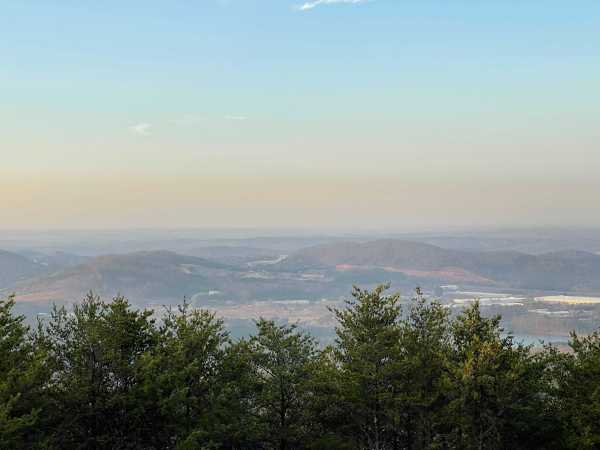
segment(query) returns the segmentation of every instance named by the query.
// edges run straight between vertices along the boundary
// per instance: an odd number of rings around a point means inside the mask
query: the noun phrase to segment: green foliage
[[[219,376],[225,353],[224,346],[228,340],[222,321],[209,312],[200,310],[190,310],[189,305],[186,303],[175,312],[169,309],[157,334],[158,342],[144,357],[142,367],[142,389],[148,405],[154,416],[151,433],[159,437],[154,443],[159,444],[158,448],[175,448],[179,449],[198,448],[210,445],[211,441],[210,431],[215,423],[215,412],[216,396],[220,387]]]
[[[310,417],[308,413],[311,397],[311,390],[309,386],[315,369],[314,362],[317,352],[316,342],[313,338],[299,331],[295,325],[278,325],[271,321],[262,319],[257,322],[258,334],[249,340],[248,345],[252,367],[258,393],[256,400],[255,411],[259,418],[265,448],[283,450],[305,448],[311,439]]]
[[[398,352],[396,363],[400,374],[395,385],[396,399],[397,422],[401,429],[397,431],[399,442],[408,448],[422,449],[429,448],[440,448],[449,424],[447,420],[449,394],[454,389],[450,377],[452,351],[448,310],[436,301],[428,302],[417,287],[415,296],[412,300],[409,311],[402,323],[402,332],[397,346]]]
[[[481,315],[479,304],[475,303],[464,311],[454,322],[452,331],[455,349],[455,359],[452,365],[453,387],[453,399],[450,405],[453,417],[456,423],[452,438],[456,447],[467,449],[523,449],[552,447],[551,434],[547,428],[543,401],[545,390],[542,374],[543,366],[539,365],[530,348],[514,343],[511,336],[502,337],[503,330],[499,327],[500,317],[485,318]]]
[[[354,287],[352,300],[347,301],[346,308],[342,310],[334,310],[338,322],[336,347],[334,353],[340,369],[340,389],[341,399],[345,405],[346,424],[343,428],[345,433],[354,437],[357,446],[364,448],[383,448],[384,443],[391,440],[394,429],[393,423],[394,385],[399,375],[396,362],[397,343],[401,335],[400,318],[399,295],[386,296],[382,295],[387,286],[380,286],[371,292]],[[347,415],[347,411],[352,411],[352,415]]]
[[[168,309],[155,320],[154,311],[136,311],[122,296],[105,303],[91,293],[71,311],[55,307],[50,319],[31,332],[24,324],[24,317],[13,315],[14,297],[0,302],[0,449],[77,450],[81,449],[148,450],[405,450],[539,450],[600,448],[600,331],[586,337],[572,336],[572,353],[563,353],[550,345],[539,351],[518,344],[500,328],[500,317],[483,317],[477,302],[453,317],[443,304],[425,299],[420,291],[401,309],[399,294],[386,294],[387,286],[380,286],[371,291],[355,288],[344,309],[332,310],[338,322],[336,344],[320,349],[315,339],[294,325],[281,325],[261,318],[254,336],[236,342],[229,337],[222,321],[210,312],[183,305],[176,309]]]
[[[10,297],[6,300],[0,300],[0,449],[11,449],[28,448],[28,434],[34,434],[34,427],[37,421],[39,410],[29,396],[27,391],[36,389],[39,380],[40,356],[35,351],[27,335],[29,330],[24,324],[24,316],[13,316],[12,311],[15,302],[14,297]]]
[[[72,313],[68,313],[64,308],[55,309],[47,326],[40,331],[39,342],[46,347],[53,370],[52,377],[48,380],[49,412],[53,419],[48,424],[57,430],[53,435],[52,443],[59,449],[98,449],[111,448],[128,449],[139,448],[144,439],[142,432],[145,419],[135,395],[139,384],[139,368],[143,356],[154,344],[156,336],[150,312],[133,310],[125,298],[119,297],[106,304],[90,293],[80,305],[76,305]]]
[[[600,332],[597,331],[586,337],[580,337],[573,333],[571,344],[572,354],[563,355],[558,365],[557,375],[558,385],[558,396],[562,418],[566,448],[583,450],[600,448]]]

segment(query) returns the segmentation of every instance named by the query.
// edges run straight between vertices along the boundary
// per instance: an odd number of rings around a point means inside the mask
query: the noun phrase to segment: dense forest
[[[600,449],[600,334],[572,338],[570,352],[562,352],[550,346],[535,350],[517,343],[501,329],[499,317],[483,317],[476,303],[454,316],[439,303],[424,298],[418,290],[408,305],[401,306],[400,297],[381,286],[371,291],[356,288],[344,308],[333,311],[338,320],[336,343],[323,349],[312,337],[296,327],[259,319],[255,335],[238,341],[229,337],[222,321],[209,312],[184,305],[161,314],[137,310],[122,296],[107,303],[92,294],[71,310],[56,307],[50,317],[31,330],[13,311],[14,299],[0,300],[0,449],[93,449],[181,449],[373,450],[480,449]]]

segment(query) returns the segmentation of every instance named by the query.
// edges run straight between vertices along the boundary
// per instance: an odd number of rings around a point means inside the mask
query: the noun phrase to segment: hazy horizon
[[[600,133],[595,119],[600,116],[600,60],[596,57],[600,39],[600,3],[589,1],[570,3],[550,0],[540,3],[439,1],[404,2],[387,0],[312,2],[289,0],[209,0],[201,2],[113,1],[86,5],[60,1],[12,2],[4,6],[0,50],[4,62],[0,74],[0,179],[1,229],[80,229],[220,227],[385,229],[511,227],[600,227],[600,209],[595,207],[600,186]]]

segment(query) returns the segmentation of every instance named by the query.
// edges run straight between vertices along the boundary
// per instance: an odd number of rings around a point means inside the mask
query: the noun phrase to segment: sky
[[[361,227],[395,229],[504,226],[600,226],[600,3],[596,0],[161,0],[96,1],[80,0],[0,0],[0,229],[235,227]]]

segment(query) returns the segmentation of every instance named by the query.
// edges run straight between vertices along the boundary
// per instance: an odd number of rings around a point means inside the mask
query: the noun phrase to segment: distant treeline
[[[370,291],[355,288],[345,308],[333,311],[338,320],[336,343],[321,349],[313,337],[292,326],[259,319],[255,336],[240,340],[230,339],[222,321],[209,312],[184,305],[155,320],[154,312],[136,310],[122,297],[106,302],[91,294],[71,311],[56,307],[50,318],[31,330],[12,311],[15,299],[0,300],[0,449],[95,450],[104,449],[158,449],[400,450],[451,449],[472,450],[600,449],[600,334],[571,338],[571,352],[561,352],[549,346],[539,351],[520,345],[504,335],[497,317],[483,317],[476,302],[453,319],[441,304],[424,298],[419,290],[403,312],[397,295],[386,295],[386,285]]]

